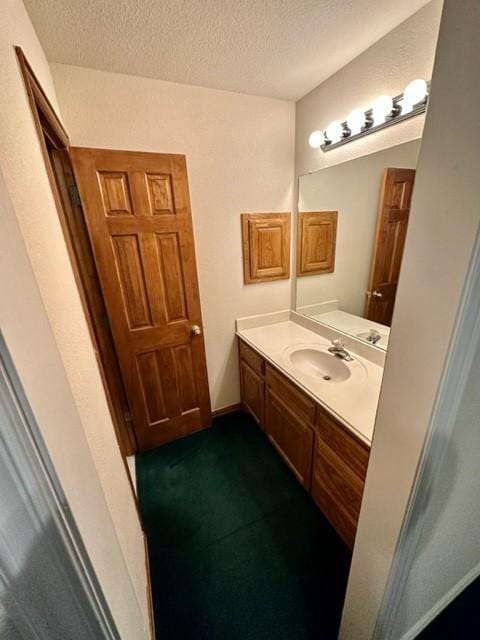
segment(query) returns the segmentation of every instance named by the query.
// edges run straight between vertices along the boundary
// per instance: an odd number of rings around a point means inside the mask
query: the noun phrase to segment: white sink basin
[[[287,363],[305,375],[314,378],[318,381],[331,384],[344,382],[353,377],[366,377],[366,370],[363,364],[356,359],[349,362],[343,360],[329,352],[327,346],[316,344],[302,344],[300,345],[292,345],[285,350],[284,355]]]

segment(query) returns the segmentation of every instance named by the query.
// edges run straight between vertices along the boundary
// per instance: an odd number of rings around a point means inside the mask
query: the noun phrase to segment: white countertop
[[[237,335],[263,355],[265,359],[278,368],[317,402],[328,410],[341,422],[356,434],[361,440],[370,445],[371,443],[383,371],[382,367],[358,355],[349,346],[349,351],[355,360],[354,366],[362,365],[367,375],[353,376],[342,382],[325,382],[305,373],[301,369],[294,366],[285,358],[284,352],[293,345],[307,344],[330,345],[329,339],[318,333],[305,328],[289,320],[251,328],[237,329]]]

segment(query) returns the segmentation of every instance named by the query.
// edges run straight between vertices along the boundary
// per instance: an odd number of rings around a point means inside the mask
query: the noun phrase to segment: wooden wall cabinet
[[[297,242],[297,276],[304,276],[334,272],[336,240],[337,219],[338,215],[337,211],[321,211],[317,212],[298,212]]]
[[[242,406],[249,412],[265,432],[267,437],[298,480],[312,495],[315,502],[348,546],[353,548],[369,455],[369,448],[272,365],[265,362],[261,355],[240,339],[239,345]]]
[[[241,213],[244,280],[245,284],[251,284],[280,279],[288,279],[290,275],[290,213]]]

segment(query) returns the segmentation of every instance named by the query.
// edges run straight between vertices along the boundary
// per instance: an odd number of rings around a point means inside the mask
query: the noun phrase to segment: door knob
[[[372,296],[379,299],[383,298],[383,294],[382,293],[377,291],[373,291],[372,294]]]
[[[196,325],[192,325],[191,329],[191,333],[194,337],[195,336],[201,335],[202,331],[200,326]]]

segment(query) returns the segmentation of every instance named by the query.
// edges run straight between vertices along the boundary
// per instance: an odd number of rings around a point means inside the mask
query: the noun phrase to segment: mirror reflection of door
[[[415,169],[385,168],[379,205],[375,240],[365,312],[365,318],[385,325],[390,326],[392,318],[398,281],[404,249],[415,175]]]

